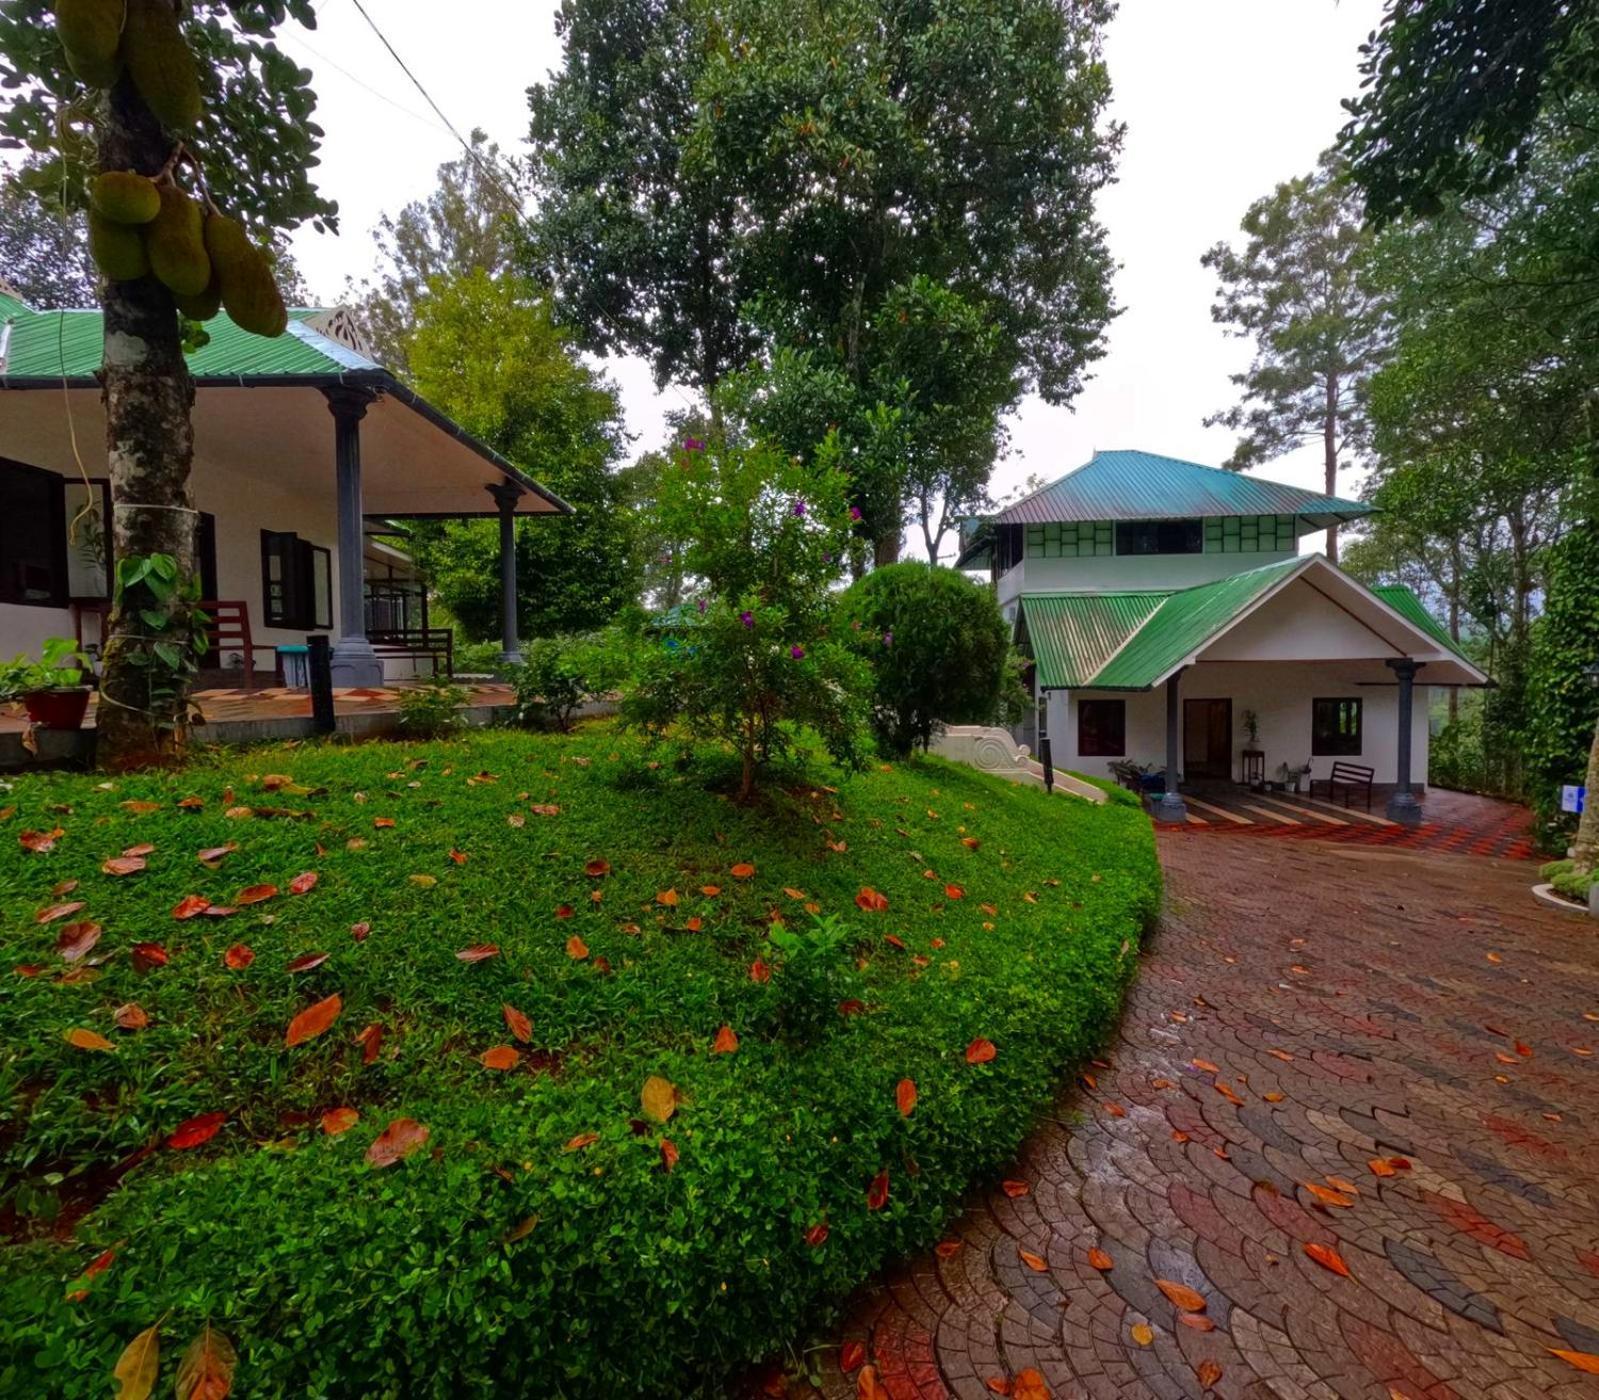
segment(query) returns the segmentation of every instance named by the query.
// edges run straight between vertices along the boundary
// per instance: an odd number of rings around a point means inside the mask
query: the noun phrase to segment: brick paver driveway
[[[1105,1064],[1068,1094],[1007,1175],[1028,1188],[980,1195],[943,1246],[864,1295],[840,1330],[839,1341],[858,1341],[889,1397],[1036,1395],[1026,1369],[1040,1372],[1051,1396],[1532,1397],[1599,1395],[1578,1353],[1599,1353],[1599,1054],[1599,937],[1590,921],[1533,903],[1527,864],[1323,845],[1214,839],[1163,833],[1170,903]],[[877,1394],[858,1368],[843,1376],[833,1362],[826,1382],[829,1395]],[[1194,1289],[1205,1308],[1185,1313],[1161,1291],[1158,1280]]]

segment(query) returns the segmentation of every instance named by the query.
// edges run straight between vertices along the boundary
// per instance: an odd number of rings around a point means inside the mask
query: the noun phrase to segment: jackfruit
[[[138,229],[114,222],[91,210],[88,215],[88,242],[91,255],[96,265],[109,281],[132,281],[144,276],[150,269],[143,238]]]
[[[244,330],[267,338],[283,334],[287,324],[287,312],[273,275],[271,264],[238,221],[219,214],[212,214],[206,219],[204,229],[205,245],[220,284],[223,306],[232,320]]]
[[[93,87],[108,88],[114,83],[121,70],[119,50],[123,25],[124,0],[56,0],[57,33],[65,52],[69,67],[82,81]]]
[[[191,320],[205,322],[216,316],[221,308],[222,295],[220,283],[214,272],[210,282],[202,292],[195,296],[173,295],[178,311]]]
[[[176,295],[199,296],[211,281],[211,269],[202,234],[202,213],[199,205],[178,189],[164,186],[159,188],[160,208],[155,219],[146,227],[145,236],[150,267],[159,280]]]
[[[97,175],[91,185],[89,194],[91,207],[102,217],[116,223],[126,225],[144,225],[154,219],[160,210],[159,192],[153,181],[132,171],[109,171]]]
[[[196,60],[184,37],[171,0],[127,0],[127,15],[122,50],[127,69],[141,98],[164,126],[173,131],[185,131],[196,125],[202,114],[202,101]]]

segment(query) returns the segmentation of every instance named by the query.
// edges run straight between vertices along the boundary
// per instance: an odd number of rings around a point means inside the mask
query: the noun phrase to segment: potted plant
[[[81,728],[92,689],[83,682],[90,663],[72,639],[50,637],[42,645],[40,659],[35,662],[22,653],[7,663],[0,663],[0,701],[21,702],[31,723],[42,728],[72,730]]]
[[[1302,779],[1311,772],[1312,765],[1308,759],[1303,765],[1292,766],[1285,763],[1279,766],[1278,772],[1284,788],[1291,787],[1295,794],[1300,792]]]

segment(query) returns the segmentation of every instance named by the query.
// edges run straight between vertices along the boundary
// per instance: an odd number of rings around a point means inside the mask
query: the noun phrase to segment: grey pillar
[[[1399,660],[1390,660],[1385,663],[1395,673],[1398,685],[1397,787],[1387,801],[1386,812],[1389,819],[1407,826],[1419,825],[1422,818],[1422,808],[1412,789],[1411,780],[1413,691],[1414,676],[1423,663],[1406,658]]]
[[[1180,680],[1183,670],[1178,670],[1166,682],[1166,755],[1164,792],[1154,805],[1154,815],[1157,821],[1181,824],[1186,822],[1187,811],[1179,793],[1179,778],[1181,719]]]
[[[337,503],[337,551],[339,564],[338,619],[340,634],[331,651],[332,684],[344,687],[371,687],[381,685],[383,677],[382,665],[366,636],[364,609],[364,518],[362,494],[359,426],[374,395],[368,390],[341,388],[324,390],[335,424],[336,497]]]
[[[502,624],[502,649],[499,660],[505,665],[520,665],[523,659],[519,647],[517,617],[517,586],[515,540],[515,507],[526,490],[512,481],[506,480],[486,487],[498,506]]]

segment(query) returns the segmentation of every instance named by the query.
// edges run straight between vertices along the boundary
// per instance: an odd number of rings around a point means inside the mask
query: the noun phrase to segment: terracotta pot
[[[54,689],[37,691],[24,695],[22,699],[30,721],[39,727],[58,730],[79,730],[82,726],[91,693],[90,687],[83,686],[67,689]]]

